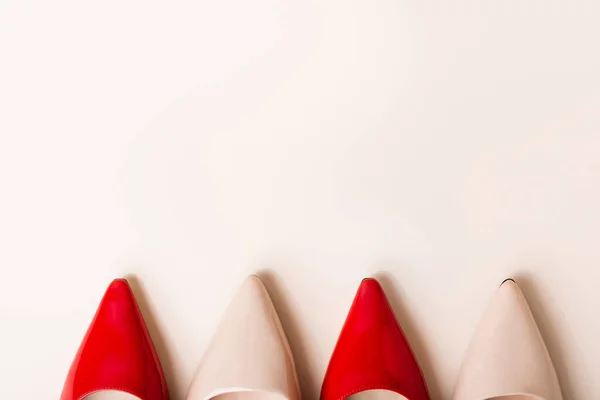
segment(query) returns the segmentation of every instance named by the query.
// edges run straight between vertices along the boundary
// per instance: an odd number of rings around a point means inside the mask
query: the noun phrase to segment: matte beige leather
[[[386,390],[375,389],[373,390],[368,390],[360,392],[349,397],[347,400],[407,400],[405,397],[395,392],[390,391]]]
[[[477,328],[463,363],[455,389],[453,400],[484,400],[488,399],[501,400],[529,399],[534,400],[562,400],[561,391],[555,370],[544,342],[524,297],[516,283],[510,279],[502,284],[493,297],[484,315]]]
[[[246,279],[241,288],[227,310],[224,317],[204,355],[198,370],[188,392],[187,400],[205,400],[220,396],[239,400],[269,398],[300,400],[300,393],[293,359],[288,342],[268,293],[259,278],[253,275]]]

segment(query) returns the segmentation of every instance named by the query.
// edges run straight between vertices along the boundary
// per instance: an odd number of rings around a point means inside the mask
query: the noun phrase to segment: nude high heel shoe
[[[75,357],[65,382],[60,400],[170,400],[162,369],[142,316],[128,282],[123,279],[117,279],[110,283]]]
[[[246,280],[228,308],[222,321],[205,353],[198,370],[188,392],[187,400],[208,400],[218,397],[224,400],[267,399],[276,400],[300,400],[300,393],[292,354],[285,334],[270,298],[263,284],[257,276],[251,275]]]
[[[504,281],[496,292],[477,328],[463,363],[454,394],[453,400],[562,400],[561,391],[555,370],[546,347],[525,299],[517,284],[511,278]]]
[[[349,398],[356,400],[396,400],[400,399],[417,400],[429,400],[428,391],[419,366],[378,281],[372,278],[362,280],[330,360],[321,391],[321,400],[341,400]]]

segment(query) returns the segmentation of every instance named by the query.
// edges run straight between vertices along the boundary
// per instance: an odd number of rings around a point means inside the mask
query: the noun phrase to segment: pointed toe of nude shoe
[[[268,293],[263,284],[257,276],[252,275],[247,278],[229,306],[213,338],[206,351],[188,392],[187,400],[206,400],[221,395],[233,393],[239,394],[256,392],[282,399],[300,400],[300,393],[293,359],[287,339]]]
[[[508,399],[516,395],[525,396],[518,398],[541,400],[562,400],[561,389],[548,351],[524,297],[514,280],[508,278],[501,285],[494,296],[477,328],[463,363],[455,390],[454,400]]]

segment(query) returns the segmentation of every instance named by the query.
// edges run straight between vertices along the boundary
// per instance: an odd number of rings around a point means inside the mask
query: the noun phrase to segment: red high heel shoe
[[[350,397],[363,399],[388,399],[429,400],[428,390],[419,366],[386,298],[385,294],[378,281],[372,278],[362,280],[334,350],[326,373],[321,392],[321,400],[342,400]]]
[[[102,400],[125,399],[154,400],[170,400],[161,366],[144,321],[128,282],[124,279],[117,279],[110,284],[101,302],[94,318],[79,348],[68,374],[60,400]]]

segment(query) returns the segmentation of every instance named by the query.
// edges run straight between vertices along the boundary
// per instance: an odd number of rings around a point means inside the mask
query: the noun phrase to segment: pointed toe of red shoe
[[[428,391],[419,366],[405,337],[397,321],[381,286],[376,279],[369,278],[362,281],[341,332],[330,361],[321,391],[321,400],[341,400],[363,391],[380,389],[395,392],[410,400],[429,400]]]
[[[127,281],[123,279],[117,279],[110,284],[86,333],[69,371],[60,400],[81,400],[92,393],[104,390],[115,390],[129,393],[143,400],[168,400],[169,396],[160,363],[134,296]]]

